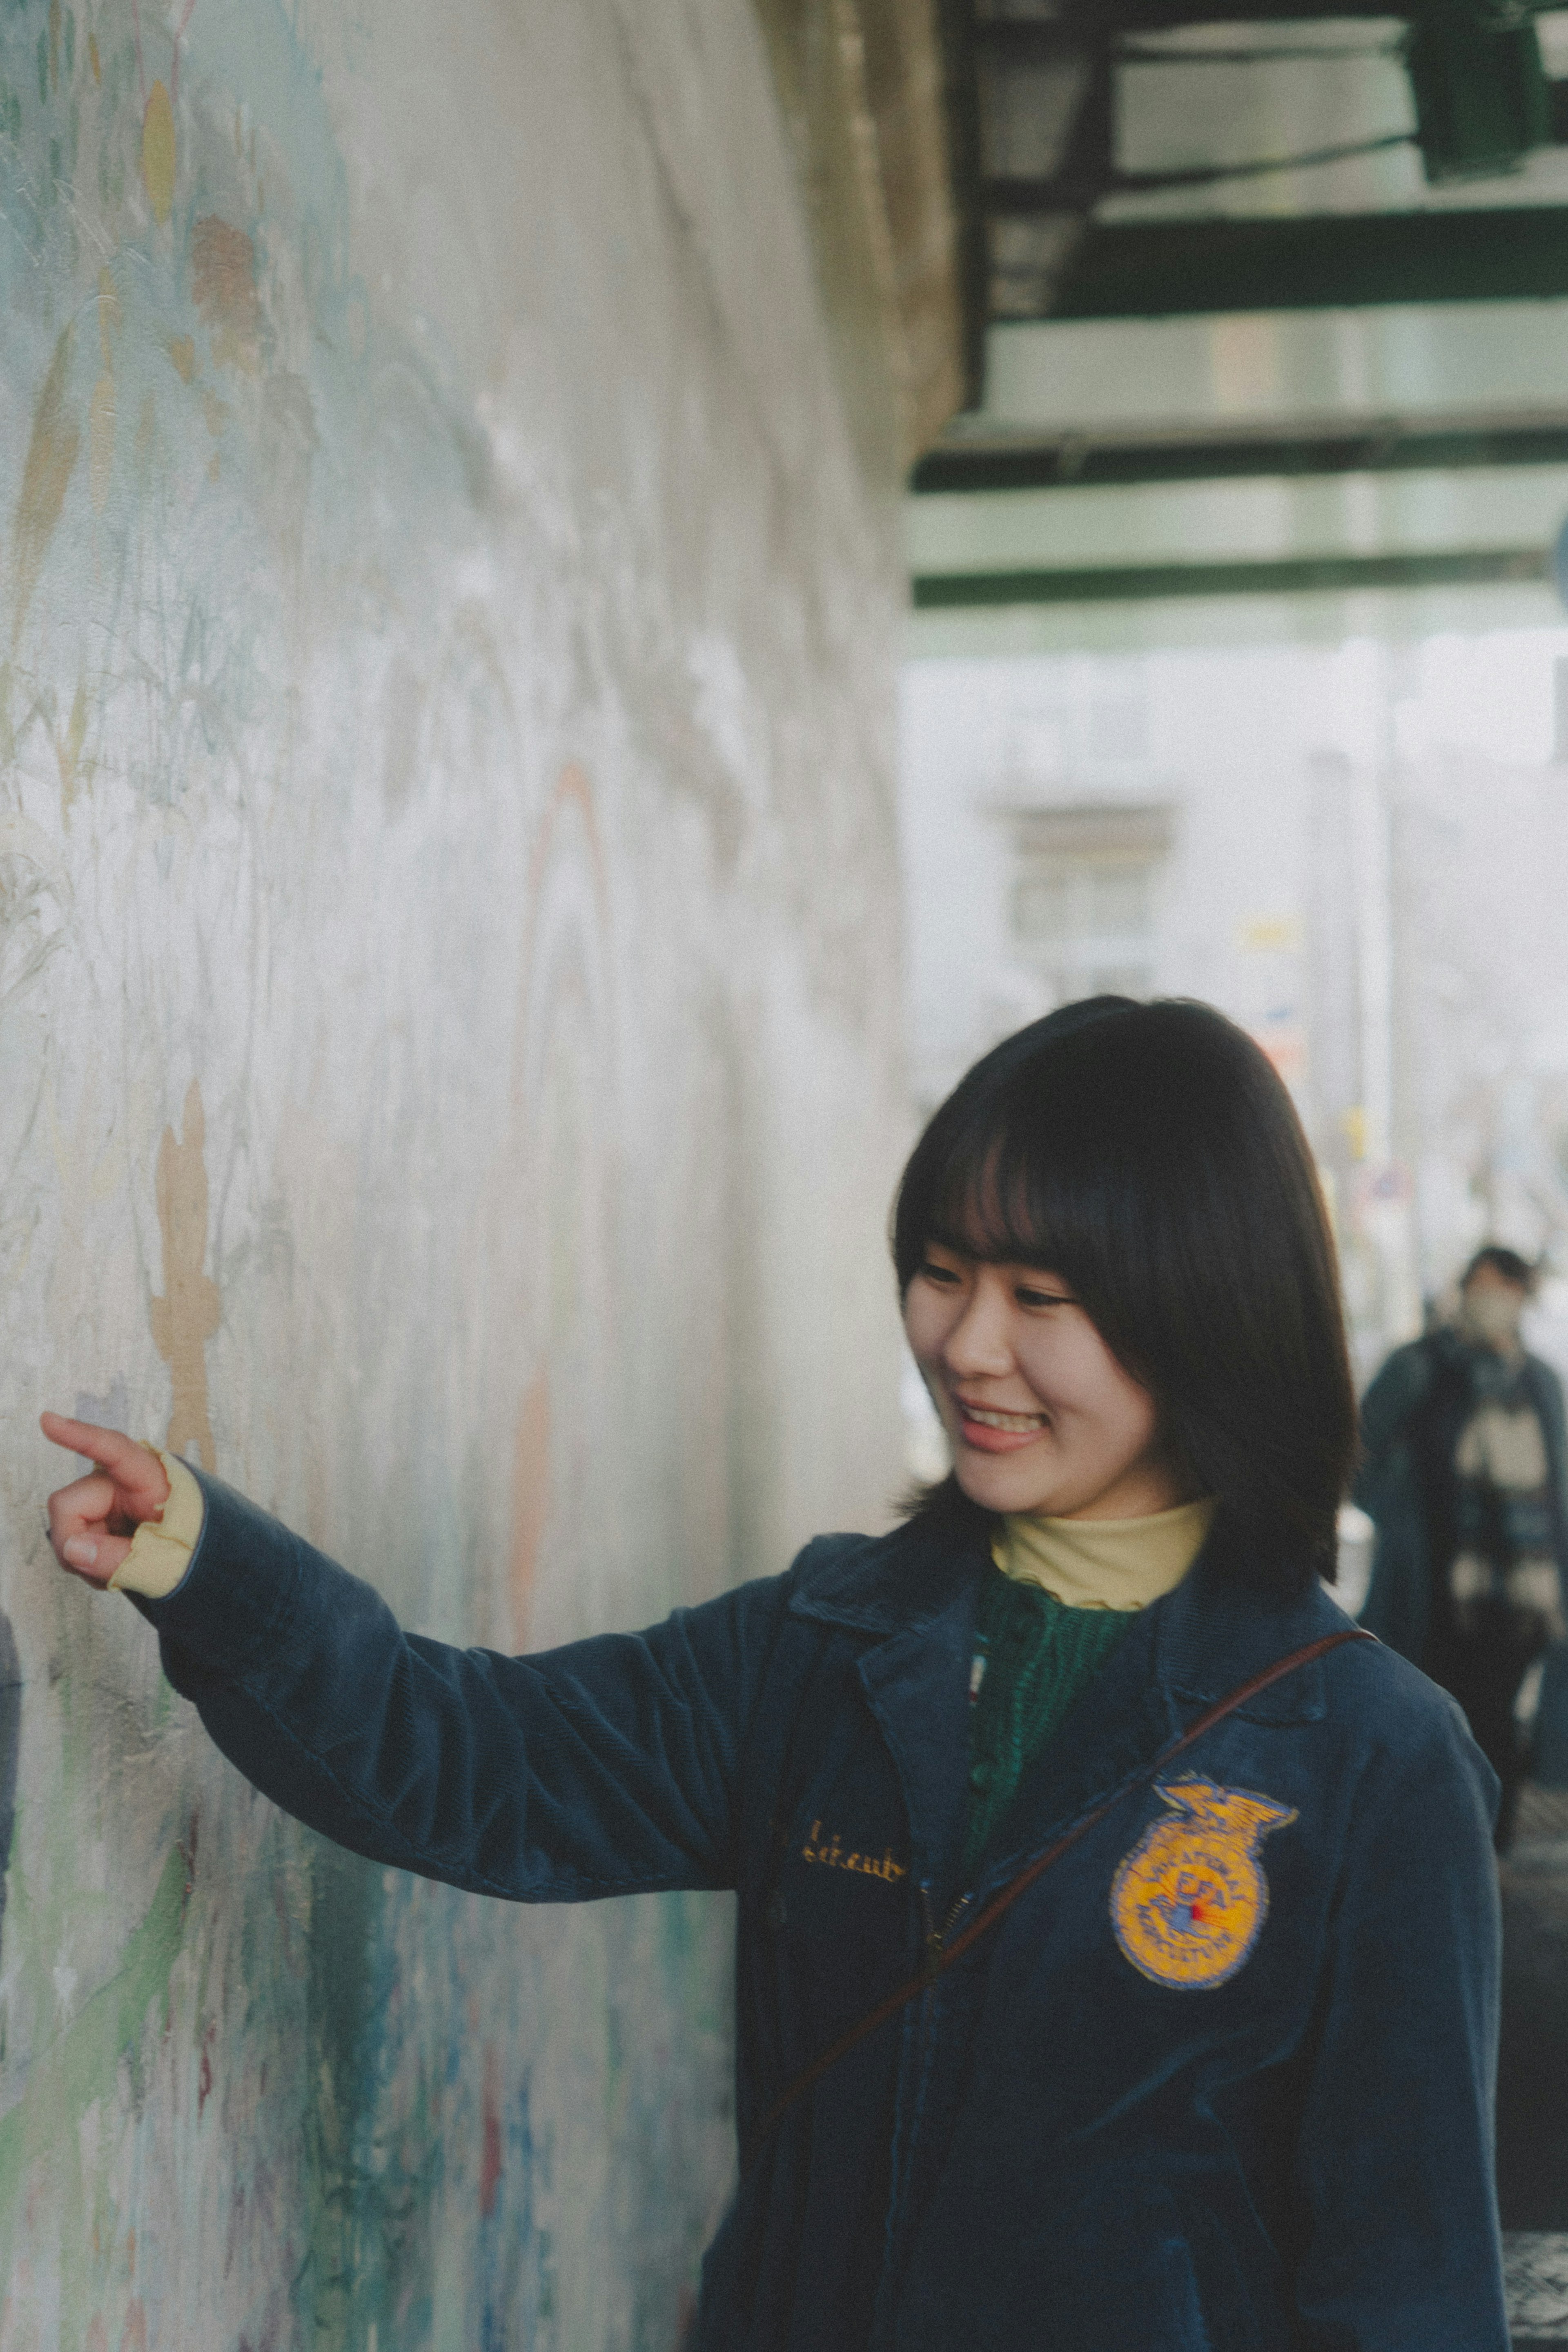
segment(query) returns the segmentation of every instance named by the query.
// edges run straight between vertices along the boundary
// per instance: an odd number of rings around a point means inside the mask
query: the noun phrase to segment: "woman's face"
[[[958,1483],[974,1502],[997,1512],[1101,1518],[1135,1517],[1167,1509],[1184,1499],[1184,1489],[1164,1456],[1152,1397],[1120,1364],[1060,1278],[1030,1265],[990,1264],[931,1243],[907,1290],[904,1318],[908,1342],[947,1433]]]

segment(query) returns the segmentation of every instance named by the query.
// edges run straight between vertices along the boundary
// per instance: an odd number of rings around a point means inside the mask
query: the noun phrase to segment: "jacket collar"
[[[1161,1687],[1180,1707],[1184,1721],[1190,1719],[1191,1705],[1210,1706],[1278,1659],[1350,1622],[1315,1580],[1294,1601],[1278,1601],[1220,1572],[1210,1559],[1201,1556],[1186,1580],[1151,1611],[1155,1640],[1155,1675]],[[1312,1662],[1251,1697],[1237,1712],[1247,1720],[1290,1725],[1321,1719],[1327,1706],[1322,1663]]]
[[[988,1521],[951,1528],[913,1521],[882,1538],[823,1538],[821,1564],[808,1561],[789,1606],[795,1614],[871,1636],[938,1633],[931,1664],[948,1646],[955,1626],[946,1622],[956,1608],[972,1631],[974,1589],[988,1560]],[[1171,1699],[1212,1704],[1268,1664],[1347,1621],[1316,1583],[1295,1601],[1279,1601],[1219,1572],[1206,1551],[1181,1584],[1142,1613],[1153,1635],[1152,1677]],[[1321,1671],[1311,1665],[1260,1694],[1239,1711],[1250,1721],[1302,1722],[1322,1717],[1324,1702]]]
[[[967,1686],[978,1582],[988,1559],[987,1523],[934,1528],[916,1521],[882,1538],[826,1539],[817,1559],[803,1559],[790,1607],[793,1613],[866,1638],[857,1670],[900,1777],[910,1818],[916,1875],[937,1890],[954,1890],[967,1802]],[[1202,1711],[1275,1660],[1349,1622],[1316,1585],[1297,1602],[1278,1603],[1221,1575],[1204,1554],[1183,1583],[1147,1609],[1074,1706],[1022,1784],[1014,1822],[1020,1834],[1036,1844],[1157,1753]],[[1316,1660],[1250,1699],[1237,1714],[1254,1723],[1282,1726],[1314,1721],[1326,1710],[1322,1663]],[[986,1873],[988,1880],[1021,1857],[1004,1843]]]
[[[809,1546],[798,1567],[790,1610],[797,1615],[864,1633],[888,1635],[924,1629],[951,1605],[957,1592],[972,1583],[988,1559],[989,1522],[976,1513],[973,1522],[936,1527],[916,1518],[881,1537],[826,1537]]]
[[[976,1595],[988,1559],[988,1523],[977,1517],[971,1524],[934,1528],[916,1519],[883,1538],[829,1538],[811,1548],[798,1567],[790,1609],[797,1614],[867,1638],[855,1668],[898,1775],[911,1831],[911,1867],[924,1896],[950,1887],[963,1840],[967,1801],[968,1681],[974,1642]]]

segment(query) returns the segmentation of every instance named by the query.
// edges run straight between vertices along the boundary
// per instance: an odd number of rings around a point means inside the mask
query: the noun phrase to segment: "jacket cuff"
[[[305,1547],[280,1523],[216,1479],[182,1465],[197,1487],[204,1508],[201,1530],[183,1577],[167,1594],[154,1598],[131,1590],[128,1596],[162,1637],[174,1642],[187,1659],[219,1675],[239,1673],[277,1641],[297,1609]]]
[[[142,1522],[136,1529],[128,1555],[109,1581],[109,1589],[160,1600],[175,1590],[184,1577],[204,1526],[205,1507],[201,1489],[190,1470],[178,1456],[150,1444],[145,1448],[158,1456],[169,1479],[170,1494],[158,1518]]]

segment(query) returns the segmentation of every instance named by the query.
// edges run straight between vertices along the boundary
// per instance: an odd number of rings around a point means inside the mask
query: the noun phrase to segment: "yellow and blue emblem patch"
[[[1158,1786],[1157,1790],[1176,1817],[1155,1822],[1118,1866],[1111,1890],[1111,1916],[1119,1948],[1134,1968],[1158,1985],[1186,1990],[1216,1988],[1234,1976],[1249,1958],[1267,1916],[1270,1894],[1258,1852],[1265,1836],[1297,1819],[1297,1811],[1249,1791],[1194,1780]]]

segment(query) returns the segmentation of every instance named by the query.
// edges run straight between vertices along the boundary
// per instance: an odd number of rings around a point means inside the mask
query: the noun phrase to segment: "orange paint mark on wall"
[[[523,1399],[515,1441],[509,1584],[515,1647],[520,1651],[528,1645],[536,1572],[549,1507],[550,1408],[548,1374],[539,1372]]]
[[[255,279],[255,249],[250,236],[215,215],[204,215],[195,223],[192,246],[193,297],[212,337],[214,360],[254,373],[257,367],[261,314]]]
[[[575,807],[586,830],[593,883],[602,919],[607,919],[608,877],[591,784],[584,770],[573,761],[563,767],[536,841],[531,860],[528,898],[530,922],[536,915],[558,827],[566,810]]]
[[[172,213],[176,174],[176,142],[174,120],[169,89],[162,80],[155,80],[148,96],[143,119],[141,155],[142,174],[155,217],[161,226],[167,226]]]
[[[156,1192],[163,1253],[164,1295],[150,1301],[150,1324],[155,1346],[172,1371],[172,1408],[165,1442],[170,1451],[182,1454],[195,1443],[204,1468],[215,1471],[215,1445],[210,1423],[204,1347],[219,1328],[222,1306],[218,1287],[204,1273],[208,1226],[208,1181],[204,1163],[204,1116],[199,1084],[193,1078],[184,1101],[183,1139],[166,1127],[157,1158]]]
[[[68,326],[60,333],[36,410],[18,500],[13,537],[15,593],[13,635],[18,638],[52,536],[60,518],[66,492],[80,447],[80,427],[67,405],[66,394],[73,346],[73,330]]]
[[[563,767],[538,826],[531,851],[525,898],[527,941],[524,956],[524,1018],[519,1026],[519,1040],[527,1034],[527,1006],[537,982],[538,940],[546,887],[562,832],[575,820],[581,830],[601,930],[607,934],[610,927],[608,871],[591,781],[582,767],[572,761]],[[521,1047],[512,1074],[511,1093],[514,1105],[521,1108],[525,1092]]]
[[[181,378],[188,385],[193,381],[196,366],[196,352],[193,339],[188,337],[172,338],[167,346],[168,355]]]

